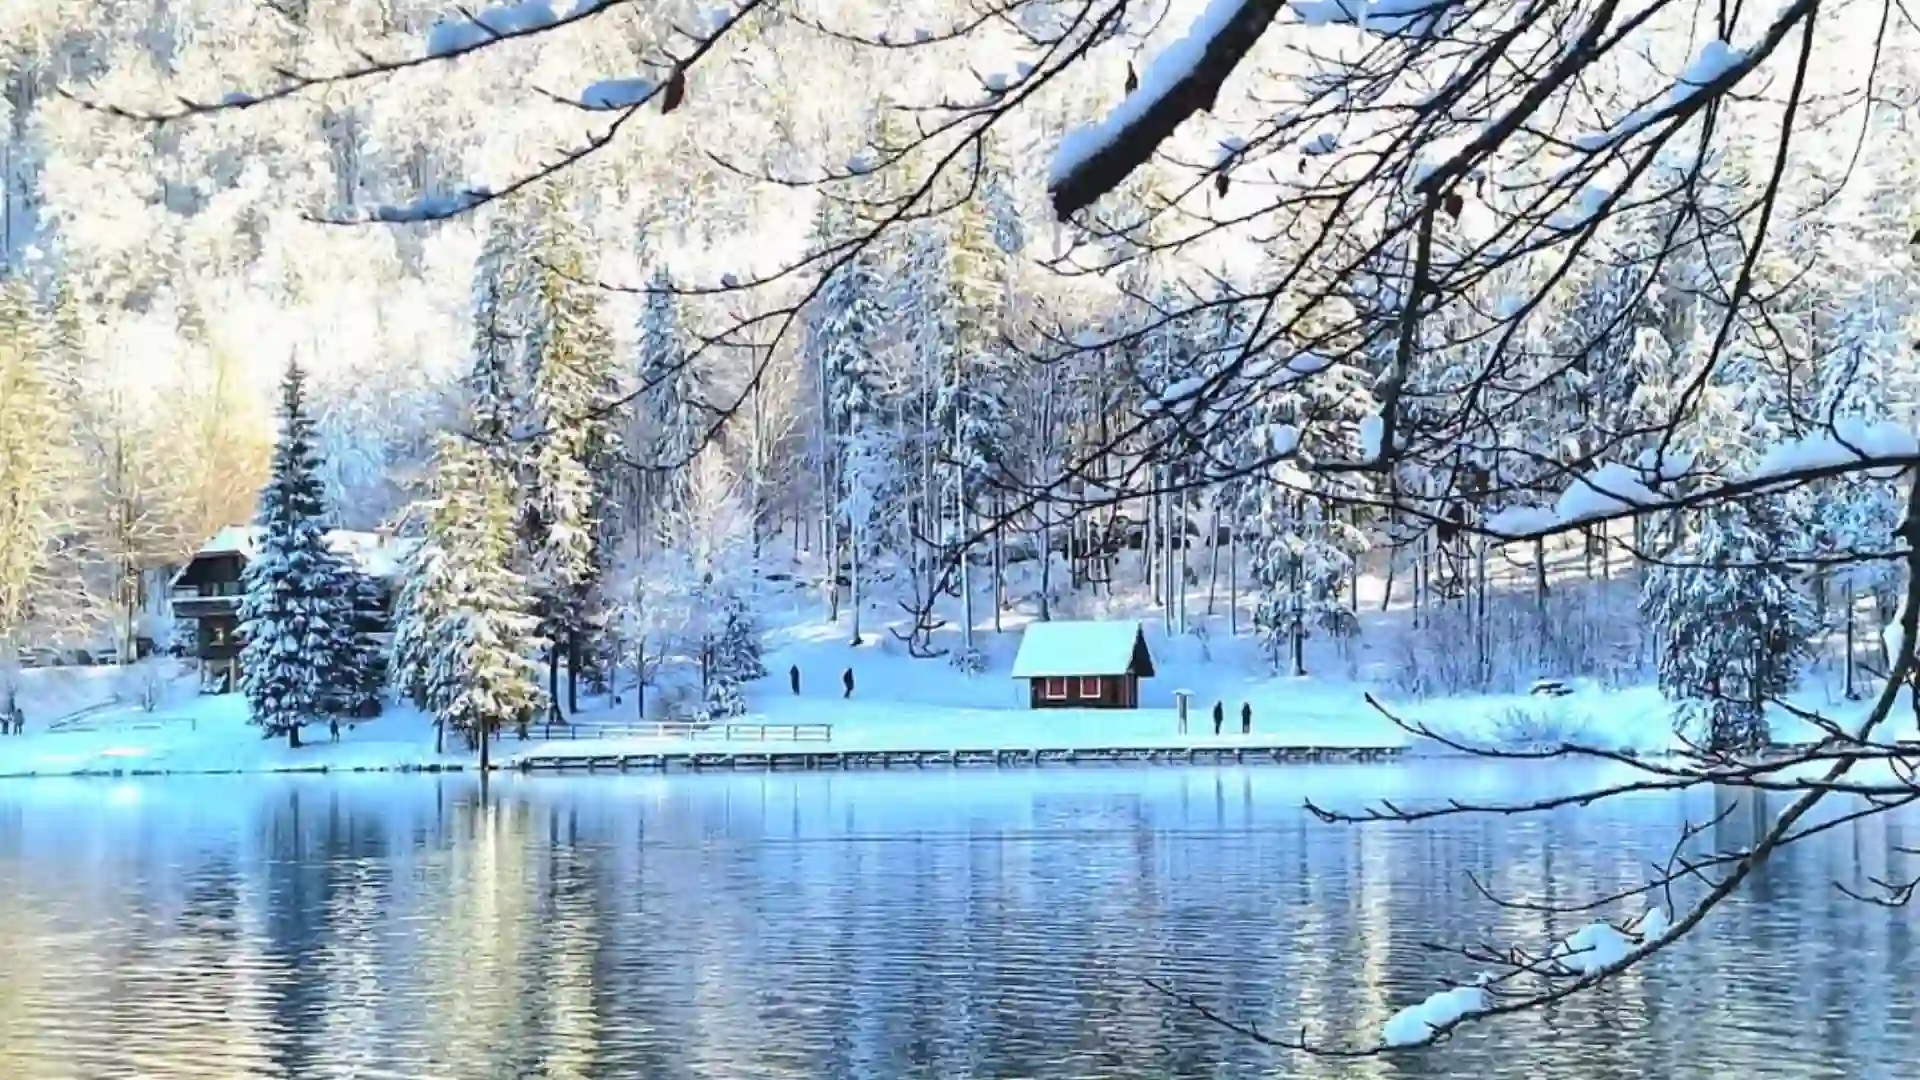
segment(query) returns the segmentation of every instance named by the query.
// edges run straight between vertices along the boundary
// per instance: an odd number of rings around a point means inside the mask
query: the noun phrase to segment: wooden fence
[[[757,742],[831,742],[832,724],[705,723],[687,722],[658,722],[632,725],[598,724],[545,724],[529,726],[527,737],[548,740],[640,738],[670,740]]]

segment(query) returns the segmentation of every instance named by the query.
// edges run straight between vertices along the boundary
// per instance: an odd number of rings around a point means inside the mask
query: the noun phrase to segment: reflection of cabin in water
[[[255,550],[260,531],[256,526],[227,526],[207,541],[171,582],[170,604],[175,620],[192,620],[195,624],[192,654],[201,662],[203,688],[222,693],[236,688],[240,673],[239,607],[242,593],[242,575]],[[336,530],[327,533],[328,547],[348,559],[375,587],[367,591],[374,604],[361,614],[364,632],[380,635],[388,634],[394,582],[410,541],[397,540],[383,534]]]
[[[1034,623],[1025,629],[1013,671],[1013,678],[1029,680],[1031,708],[1084,708],[1133,709],[1139,707],[1139,680],[1156,674],[1141,626],[1136,622],[1057,621]]]

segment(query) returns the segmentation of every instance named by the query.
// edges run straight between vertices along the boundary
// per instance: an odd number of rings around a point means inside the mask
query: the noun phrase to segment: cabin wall
[[[1051,697],[1048,692],[1048,680],[1044,678],[1029,679],[1030,707],[1034,709],[1088,708],[1105,709],[1129,709],[1137,707],[1137,679],[1132,676],[1099,676],[1097,689],[1092,693],[1085,693],[1082,681],[1084,676],[1067,677],[1066,697]]]

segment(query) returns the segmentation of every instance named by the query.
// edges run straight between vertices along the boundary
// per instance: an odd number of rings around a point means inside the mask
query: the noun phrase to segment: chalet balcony
[[[211,583],[195,586],[179,586],[171,590],[169,599],[173,614],[179,618],[199,619],[211,616],[230,616],[237,613],[243,591],[238,581]]]

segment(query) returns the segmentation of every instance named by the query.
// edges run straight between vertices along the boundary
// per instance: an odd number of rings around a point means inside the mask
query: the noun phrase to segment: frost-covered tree
[[[1699,743],[1718,752],[1752,751],[1766,745],[1769,735],[1764,706],[1791,691],[1807,658],[1817,619],[1810,599],[1799,589],[1791,571],[1778,560],[1792,535],[1791,519],[1777,502],[1752,501],[1724,505],[1706,511],[1698,529],[1675,551],[1673,565],[1662,563],[1647,575],[1642,598],[1643,613],[1660,634],[1659,681],[1662,693],[1680,703],[1683,720]]]
[[[395,647],[396,680],[419,693],[441,727],[459,731],[484,754],[488,739],[499,730],[534,720],[547,702],[538,681],[536,655],[546,644],[540,637],[536,601],[517,554],[515,482],[505,459],[456,436],[442,438],[427,502],[422,547],[413,559],[401,597]]]
[[[544,635],[549,642],[549,695],[557,699],[560,657],[568,654],[568,709],[577,708],[577,688],[585,640],[597,618],[589,606],[608,559],[602,524],[612,515],[609,461],[619,450],[619,437],[609,410],[619,395],[611,338],[603,325],[592,290],[584,284],[585,256],[578,228],[558,201],[550,200],[541,206],[544,231],[536,247],[541,262],[534,316],[538,327],[531,395],[535,431],[526,470],[532,566],[542,600]]]
[[[47,609],[49,598],[61,595],[51,578],[57,545],[67,522],[66,507],[73,475],[71,428],[54,384],[50,335],[24,279],[0,275],[0,663],[11,664],[17,651],[25,645],[30,623],[58,614]]]
[[[642,481],[647,501],[658,513],[670,515],[680,508],[688,497],[687,467],[698,450],[709,419],[705,411],[705,389],[677,300],[664,267],[654,271],[640,321],[637,377],[640,385],[637,429],[633,436],[640,465],[645,469]]]
[[[858,645],[862,641],[863,573],[870,573],[876,536],[870,525],[884,498],[891,472],[883,417],[881,354],[885,341],[884,287],[875,260],[862,253],[829,278],[810,315],[808,346],[819,372],[826,418],[826,443],[821,475],[829,493],[830,514],[828,582],[837,598],[840,537],[845,538],[852,613],[851,643]]]
[[[281,430],[267,487],[262,490],[255,522],[260,532],[243,575],[240,611],[242,685],[255,723],[270,737],[285,736],[292,747],[300,746],[300,727],[343,708],[342,676],[357,669],[362,654],[356,633],[354,570],[327,543],[327,511],[305,394],[305,374],[297,361],[290,362],[281,387]]]

